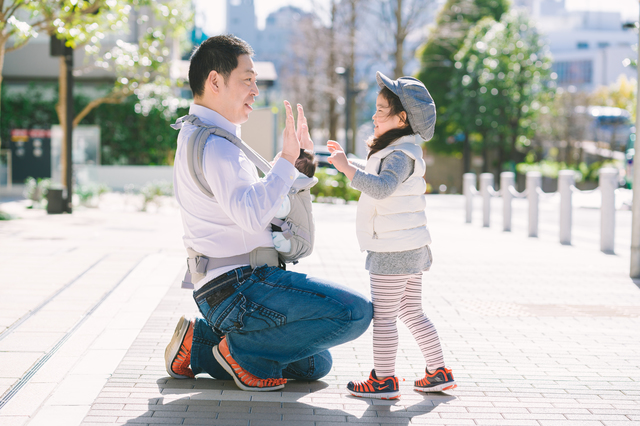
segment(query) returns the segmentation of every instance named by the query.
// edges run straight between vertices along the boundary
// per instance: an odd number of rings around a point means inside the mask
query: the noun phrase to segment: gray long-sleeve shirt
[[[352,187],[376,199],[383,199],[391,195],[403,181],[407,179],[414,171],[414,160],[401,151],[394,151],[382,160],[377,176],[364,172],[364,165],[356,162],[351,163],[358,168],[351,183]],[[368,251],[365,267],[371,274],[389,275],[412,274],[428,270],[432,262],[431,252],[428,245],[420,248],[401,252],[376,252]]]

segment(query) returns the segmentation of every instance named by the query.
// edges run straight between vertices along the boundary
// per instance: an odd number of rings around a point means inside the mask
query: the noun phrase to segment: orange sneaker
[[[243,390],[254,391],[268,391],[277,390],[283,388],[287,380],[283,378],[275,379],[261,379],[243,369],[231,356],[225,336],[218,345],[213,348],[213,353],[216,359],[220,364],[233,378],[238,387]]]
[[[430,373],[426,368],[426,373],[424,378],[414,382],[414,389],[423,392],[440,392],[453,389],[457,387],[457,385],[453,377],[451,369],[441,367]]]
[[[192,342],[193,337],[194,321],[188,320],[182,315],[177,325],[172,338],[165,351],[165,363],[166,369],[170,376],[177,379],[182,378],[194,378],[195,376],[189,365],[190,365]]]
[[[347,386],[347,389],[350,394],[357,397],[373,398],[387,400],[396,399],[400,398],[401,394],[399,388],[399,383],[396,376],[392,376],[378,380],[375,369],[371,371],[369,379],[365,381],[350,381]]]

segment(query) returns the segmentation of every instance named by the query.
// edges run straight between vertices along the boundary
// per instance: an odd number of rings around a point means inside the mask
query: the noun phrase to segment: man
[[[300,136],[296,134],[291,106],[285,100],[286,122],[281,155],[267,175],[259,178],[255,167],[238,147],[221,137],[212,135],[207,140],[202,158],[204,176],[215,198],[206,197],[196,185],[188,170],[186,144],[196,126],[184,123],[179,135],[174,167],[174,186],[183,221],[185,246],[206,256],[215,267],[207,271],[204,278],[195,283],[194,298],[205,319],[188,320],[182,317],[165,354],[167,371],[173,378],[185,378],[203,372],[220,379],[233,379],[242,390],[267,391],[281,389],[288,379],[315,380],[327,375],[333,362],[328,348],[357,338],[368,328],[372,315],[372,306],[366,298],[348,289],[327,281],[280,269],[271,257],[274,252],[269,223],[280,208],[296,176],[294,164],[300,153]],[[251,46],[235,36],[216,36],[208,39],[197,48],[190,60],[189,79],[194,98],[190,112],[208,125],[214,125],[240,137],[240,124],[247,121],[258,91]],[[256,253],[267,254],[265,262],[254,265],[248,260]]]

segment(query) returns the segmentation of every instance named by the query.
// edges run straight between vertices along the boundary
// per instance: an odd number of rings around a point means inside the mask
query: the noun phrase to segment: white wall
[[[134,185],[135,189],[139,189],[148,183],[156,181],[165,181],[171,183],[173,182],[173,166],[114,166],[104,165],[100,166],[92,165],[75,165],[74,170],[77,185],[92,183],[104,184],[116,191],[124,191],[126,185]]]

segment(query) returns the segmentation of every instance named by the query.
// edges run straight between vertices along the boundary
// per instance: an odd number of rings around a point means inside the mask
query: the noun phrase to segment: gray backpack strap
[[[248,264],[253,268],[264,265],[273,266],[279,266],[278,252],[274,248],[268,247],[258,247],[249,253],[223,258],[216,258],[208,257],[201,253],[197,252],[191,248],[187,248],[188,257],[187,262],[187,270],[184,278],[182,282],[182,288],[193,289],[195,284],[205,277],[208,271],[225,266],[240,265]]]
[[[210,198],[214,198],[212,191],[204,176],[203,169],[203,154],[206,141],[210,133],[207,128],[197,127],[188,140],[187,149],[187,161],[189,172],[193,180],[201,191]]]

